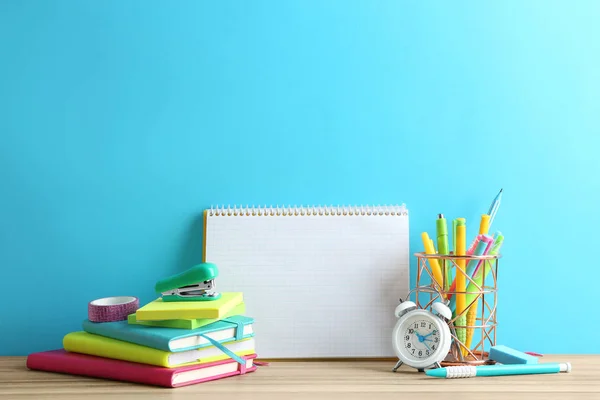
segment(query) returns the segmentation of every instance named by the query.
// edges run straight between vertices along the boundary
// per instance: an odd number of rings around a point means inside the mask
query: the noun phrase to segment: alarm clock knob
[[[441,317],[446,320],[450,320],[452,317],[452,313],[448,306],[442,303],[438,302],[437,302],[432,305],[432,308],[433,312]]]
[[[417,308],[415,303],[411,301],[404,301],[397,306],[395,310],[395,316],[398,318],[410,311],[411,311]]]

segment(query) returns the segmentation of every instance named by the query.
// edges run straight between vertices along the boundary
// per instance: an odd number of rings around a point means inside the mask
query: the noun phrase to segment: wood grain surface
[[[257,399],[264,400],[277,399],[344,400],[407,399],[439,399],[443,397],[454,400],[537,399],[571,399],[579,398],[600,399],[600,356],[584,355],[543,356],[541,362],[567,361],[572,363],[572,373],[459,379],[444,379],[430,378],[414,370],[402,367],[396,374],[390,371],[395,363],[387,361],[276,361],[260,368],[254,373],[176,389],[159,388],[135,384],[28,370],[25,365],[25,357],[0,357],[0,399],[78,399],[91,400],[108,398],[119,399],[187,399],[234,400]]]

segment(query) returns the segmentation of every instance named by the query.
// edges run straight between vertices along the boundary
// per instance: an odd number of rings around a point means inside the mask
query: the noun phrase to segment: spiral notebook
[[[395,321],[394,310],[400,299],[409,291],[409,219],[407,207],[401,206],[309,207],[269,208],[265,207],[229,207],[213,208],[205,211],[204,261],[215,263],[219,268],[219,275],[216,281],[216,290],[243,292],[248,315],[253,317],[257,352],[264,358],[331,358],[394,357],[391,336]]]

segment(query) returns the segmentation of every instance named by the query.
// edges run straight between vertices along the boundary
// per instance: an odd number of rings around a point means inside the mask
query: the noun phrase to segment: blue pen
[[[426,371],[427,376],[446,378],[464,378],[480,376],[494,376],[515,375],[538,374],[546,374],[564,372],[568,373],[571,372],[571,363],[553,363],[531,364],[505,365],[464,366],[460,366],[441,368]]]
[[[500,190],[500,191],[493,201],[488,212],[488,215],[490,215],[489,224],[490,228],[500,205],[503,189]]]

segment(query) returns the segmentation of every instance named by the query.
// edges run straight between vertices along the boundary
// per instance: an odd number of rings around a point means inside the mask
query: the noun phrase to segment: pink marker
[[[477,246],[483,235],[477,235],[477,236],[473,241],[467,251],[466,255],[469,256],[473,255]]]
[[[480,241],[482,244],[485,243],[485,248],[482,253],[477,255],[487,255],[489,252],[494,242],[494,240],[491,236],[487,235],[478,235],[481,236]],[[476,260],[478,261],[476,266],[470,275],[472,277],[474,277],[477,273],[484,260]],[[474,260],[470,261],[473,262]]]

